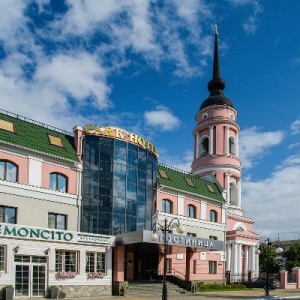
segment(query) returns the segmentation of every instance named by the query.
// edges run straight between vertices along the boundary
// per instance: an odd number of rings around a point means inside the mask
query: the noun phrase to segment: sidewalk
[[[268,297],[265,296],[265,291],[262,289],[253,289],[251,290],[234,291],[220,292],[212,292],[189,294],[181,294],[175,295],[173,294],[168,296],[168,300],[205,300],[221,300],[219,299],[229,300],[236,299],[234,300],[243,299],[255,300],[270,299],[277,299],[275,300],[284,299],[300,299],[300,289],[296,289],[286,290],[278,289],[270,291],[270,296]],[[68,298],[64,298],[64,300],[128,300],[161,300],[161,296],[145,296],[142,295],[138,296],[110,296],[96,297]],[[43,300],[46,298],[14,298],[17,300]]]

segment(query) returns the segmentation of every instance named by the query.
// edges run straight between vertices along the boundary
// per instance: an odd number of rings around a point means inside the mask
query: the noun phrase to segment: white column
[[[226,195],[226,201],[229,202],[230,200],[230,184],[229,179],[230,181],[229,176],[230,174],[229,173],[225,173],[225,186],[227,194]]]
[[[254,277],[258,277],[259,275],[259,254],[255,254],[255,264]]]
[[[226,249],[227,247],[226,260],[226,271],[231,271],[231,257],[232,253],[231,248],[232,250],[232,246],[231,244],[227,244]]]
[[[241,203],[241,179],[239,179],[241,178],[237,179],[237,204],[240,208],[242,206]]]
[[[241,263],[242,259],[241,261],[242,255],[242,246],[241,244],[237,244],[237,272],[239,275],[238,279],[239,281],[241,280],[241,276],[240,276],[242,273],[242,265]]]
[[[235,139],[235,145],[236,149],[235,150],[237,151],[235,152],[237,157],[239,156],[239,135],[237,132]]]
[[[229,126],[225,126],[225,138],[224,143],[225,143],[224,147],[225,151],[225,155],[228,155],[229,153]]]
[[[236,243],[235,242],[232,246],[232,273],[233,271],[232,278],[234,282],[236,280],[237,272],[238,272],[237,269],[237,262],[238,258],[237,254],[238,250],[237,251],[238,247]]]
[[[198,131],[195,136],[195,141],[196,145],[195,150],[195,155],[194,159],[197,159],[200,155],[200,135]]]
[[[201,201],[200,206],[200,219],[205,220],[206,220],[206,208],[207,204],[205,202]]]
[[[246,274],[246,278],[243,279],[247,280],[247,276],[249,269],[249,248],[248,246],[244,246],[244,273]]]
[[[255,273],[256,264],[255,249],[256,251],[255,246],[250,246],[250,264],[251,268],[250,266],[252,272]]]
[[[214,143],[212,142],[214,142],[213,137],[213,126],[210,126],[209,129],[209,155],[212,155],[214,151],[213,146]]]

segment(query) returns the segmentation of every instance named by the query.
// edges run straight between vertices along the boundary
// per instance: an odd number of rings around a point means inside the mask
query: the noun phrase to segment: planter
[[[14,296],[14,287],[10,286],[8,286],[4,288],[4,299],[7,300],[12,300]]]
[[[59,288],[56,286],[53,286],[49,287],[49,298],[52,299],[56,299],[58,298]]]

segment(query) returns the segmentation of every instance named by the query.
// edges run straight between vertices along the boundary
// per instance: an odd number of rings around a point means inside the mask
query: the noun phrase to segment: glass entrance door
[[[45,282],[46,275],[45,273],[46,269],[44,265],[32,265],[32,283],[31,296],[38,296],[43,297],[45,294],[45,287],[46,289]]]
[[[46,281],[46,257],[16,256],[15,257],[15,297],[45,297]]]

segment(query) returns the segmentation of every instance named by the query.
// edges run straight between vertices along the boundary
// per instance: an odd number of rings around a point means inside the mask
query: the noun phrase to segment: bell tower
[[[225,82],[221,77],[220,70],[218,43],[218,34],[217,27],[215,24],[214,41],[214,47],[213,70],[212,78],[208,83],[209,97],[201,104],[200,108],[195,117],[197,124],[193,131],[194,143],[194,156],[191,168],[191,173],[197,176],[203,176],[209,174],[213,174],[224,189],[224,197],[227,203],[228,212],[235,214],[242,215],[241,200],[241,163],[239,157],[239,153],[238,140],[240,128],[236,122],[237,112],[231,100],[224,96]]]

